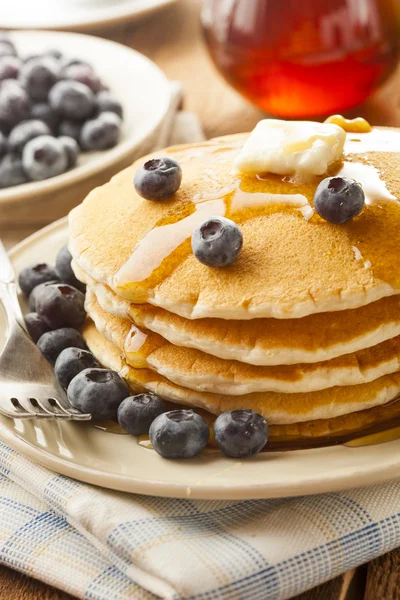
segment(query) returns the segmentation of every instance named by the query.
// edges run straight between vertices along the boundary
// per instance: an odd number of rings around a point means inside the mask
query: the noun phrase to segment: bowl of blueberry
[[[144,56],[120,44],[86,35],[55,32],[2,32],[0,39],[0,222],[9,224],[13,222],[46,223],[65,214],[83,199],[92,188],[109,180],[111,176],[151,147],[151,143],[168,110],[170,94],[168,82],[160,70]]]

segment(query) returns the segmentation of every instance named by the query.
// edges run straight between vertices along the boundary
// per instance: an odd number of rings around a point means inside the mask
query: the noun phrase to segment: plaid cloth
[[[53,473],[27,459],[0,441],[0,562],[64,590],[82,599],[111,600],[149,600],[154,598],[200,600],[282,600],[293,596],[400,545],[400,482],[343,492],[308,497],[245,501],[201,501],[148,497],[108,491],[81,483]]]

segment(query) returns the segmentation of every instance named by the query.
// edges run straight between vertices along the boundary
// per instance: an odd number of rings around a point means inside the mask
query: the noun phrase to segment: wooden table
[[[201,118],[207,137],[250,130],[261,117],[262,113],[245,101],[225,84],[210,62],[202,42],[199,21],[199,0],[182,0],[177,4],[138,24],[129,25],[113,30],[96,32],[101,36],[123,43],[140,51],[160,65],[170,79],[179,79],[184,83],[186,91],[185,108],[196,112]],[[395,551],[383,557],[298,597],[297,600],[400,600],[400,551]],[[0,600],[69,600],[70,596],[4,567],[0,567]],[[363,106],[355,111],[375,124],[400,126],[400,69],[389,82]],[[9,248],[39,227],[16,229],[11,225],[0,230],[0,236]]]

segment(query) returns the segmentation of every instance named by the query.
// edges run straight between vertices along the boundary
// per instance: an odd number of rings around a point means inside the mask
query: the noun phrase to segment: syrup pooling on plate
[[[210,216],[226,216],[241,225],[252,219],[268,218],[277,213],[283,213],[309,222],[310,227],[336,227],[338,235],[347,235],[351,246],[358,247],[367,264],[372,266],[374,277],[396,289],[400,288],[400,278],[396,269],[389,257],[400,228],[400,205],[391,191],[390,178],[368,163],[368,157],[352,157],[346,144],[344,162],[337,165],[322,177],[299,181],[277,175],[260,173],[257,177],[249,176],[235,177],[229,173],[237,146],[225,154],[215,152],[211,154],[204,151],[186,159],[200,161],[199,177],[204,170],[211,188],[205,199],[202,194],[194,193],[190,200],[181,201],[180,190],[170,203],[168,215],[161,221],[157,222],[141,240],[126,263],[121,267],[114,279],[116,289],[125,297],[137,303],[144,303],[154,289],[191,255],[191,235],[196,226]],[[367,202],[361,214],[353,220],[343,225],[332,225],[323,221],[312,212],[314,193],[321,179],[340,174],[353,178],[361,184],[365,190]],[[357,146],[357,152],[369,152],[371,135],[376,140],[387,135],[385,130],[369,133],[353,134],[362,141],[352,144]],[[376,146],[384,151],[392,148],[390,143],[382,143]],[[215,156],[219,156],[218,167],[209,166]],[[210,176],[210,170],[220,172],[220,179]],[[178,152],[174,158],[181,161],[181,156]],[[243,252],[246,245],[245,236]]]

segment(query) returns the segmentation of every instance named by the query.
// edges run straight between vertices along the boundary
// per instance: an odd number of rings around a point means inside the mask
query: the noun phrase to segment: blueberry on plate
[[[219,447],[226,456],[234,458],[242,458],[255,455],[260,452],[267,442],[268,436],[268,426],[266,421],[263,416],[250,410],[233,410],[233,411],[222,413],[216,420],[214,426],[214,432],[215,440]]]
[[[32,100],[37,101],[46,101],[50,90],[58,80],[59,67],[56,60],[49,56],[30,60],[30,61],[23,64],[20,75],[20,80]]]
[[[182,175],[182,171],[180,166],[177,161],[169,157],[149,159],[144,165],[137,170],[134,179],[134,185],[136,190],[139,195],[146,199],[155,201],[169,198],[175,194],[181,185]]]
[[[131,396],[123,400],[118,409],[118,421],[122,428],[130,434],[136,436],[144,434],[148,434],[151,423],[161,414],[167,411],[167,407],[163,400],[156,395],[151,393],[144,393],[135,396]]]
[[[56,281],[59,279],[54,268],[45,263],[38,263],[26,267],[22,269],[19,275],[18,281],[20,288],[26,297],[28,297],[34,288],[45,282]]]
[[[58,139],[48,135],[42,135],[31,140],[25,145],[22,155],[22,163],[25,171],[31,180],[38,181],[50,178],[65,172],[67,170],[68,160],[63,144]]]
[[[62,79],[77,81],[84,84],[92,90],[92,92],[97,93],[101,88],[101,81],[92,68],[87,65],[81,64],[74,64],[67,67],[63,68],[61,75]]]
[[[361,213],[365,202],[365,196],[361,185],[356,181],[346,177],[337,176],[323,179],[317,187],[314,197],[314,207],[316,212],[325,220],[334,224],[341,224],[345,223]]]
[[[62,145],[64,149],[67,156],[68,163],[67,164],[67,170],[73,167],[76,165],[79,153],[79,147],[77,141],[73,138],[69,136],[61,136],[58,138]]]
[[[86,289],[86,286],[76,278],[71,266],[72,256],[68,249],[68,245],[64,245],[59,251],[56,258],[56,270],[61,281],[69,284],[84,293]]]
[[[78,144],[79,142],[82,126],[82,122],[78,122],[69,120],[63,120],[59,123],[58,130],[58,135],[63,137],[65,136],[73,138]]]
[[[18,124],[11,130],[8,141],[10,152],[22,153],[24,147],[30,140],[43,135],[50,135],[51,132],[48,126],[43,122],[39,120],[25,120]]]
[[[98,113],[107,112],[112,112],[118,115],[122,120],[123,116],[123,109],[121,103],[113,97],[111,93],[107,90],[103,90],[98,93],[96,97],[96,105]]]
[[[36,343],[44,333],[50,331],[49,327],[41,318],[36,312],[32,312],[24,315],[25,324],[29,334],[34,342]]]
[[[28,178],[23,167],[22,161],[20,157],[16,155],[12,154],[8,154],[3,157],[0,163],[0,188],[6,188],[12,186],[19,185],[27,182]]]
[[[68,399],[74,407],[84,413],[88,413],[92,414],[93,419],[111,419],[116,420],[118,408],[122,401],[129,396],[129,389],[121,377],[114,371],[106,369],[96,368],[90,368],[84,370],[74,377],[68,387]]]
[[[51,329],[57,329],[66,327],[70,327],[78,329],[84,322],[86,315],[84,307],[84,302],[85,298],[84,294],[72,286],[62,283],[57,283],[42,288],[36,295],[36,311],[43,320],[48,324]]]
[[[57,279],[46,281],[34,287],[29,295],[29,299],[28,301],[29,307],[31,312],[36,312],[36,299],[37,295],[43,287],[46,287],[53,284],[58,283],[59,283],[59,279],[57,277]]]
[[[195,256],[201,263],[211,267],[225,267],[234,263],[238,256],[243,244],[243,239],[241,231],[238,225],[234,222],[224,217],[216,216],[208,219],[198,226],[194,231],[192,235],[192,249]]]
[[[81,335],[77,330],[70,328],[62,328],[57,330],[44,333],[38,340],[37,345],[40,350],[47,360],[53,365],[54,365],[58,357],[63,350],[70,347],[74,347],[84,349],[88,349]]]
[[[55,375],[60,385],[66,389],[74,377],[84,370],[90,368],[101,368],[100,364],[90,351],[79,348],[71,347],[63,350],[58,357],[55,364]]]
[[[59,122],[59,118],[56,112],[52,109],[48,103],[44,102],[40,102],[32,105],[31,112],[31,118],[39,120],[44,122],[49,128],[54,135],[57,131]]]
[[[95,105],[95,96],[89,87],[77,81],[63,80],[56,83],[50,91],[49,96],[49,102],[51,107],[59,114],[61,118],[76,121],[81,121],[88,118],[94,113]]]
[[[0,59],[0,81],[11,79],[17,79],[19,75],[22,63],[20,59],[15,56],[5,56]]]
[[[209,427],[203,418],[191,410],[185,410],[181,409],[167,412],[160,415],[154,420],[150,427],[149,434],[153,448],[164,458],[190,458],[196,456],[207,445],[209,438]]]
[[[0,121],[7,124],[8,127],[11,128],[21,121],[29,118],[31,109],[31,104],[27,93],[18,81],[13,79],[9,79],[2,82],[0,89]]]
[[[121,119],[114,112],[102,112],[97,118],[86,121],[83,125],[80,134],[79,144],[83,150],[105,150],[113,147],[118,143],[121,132]]]

